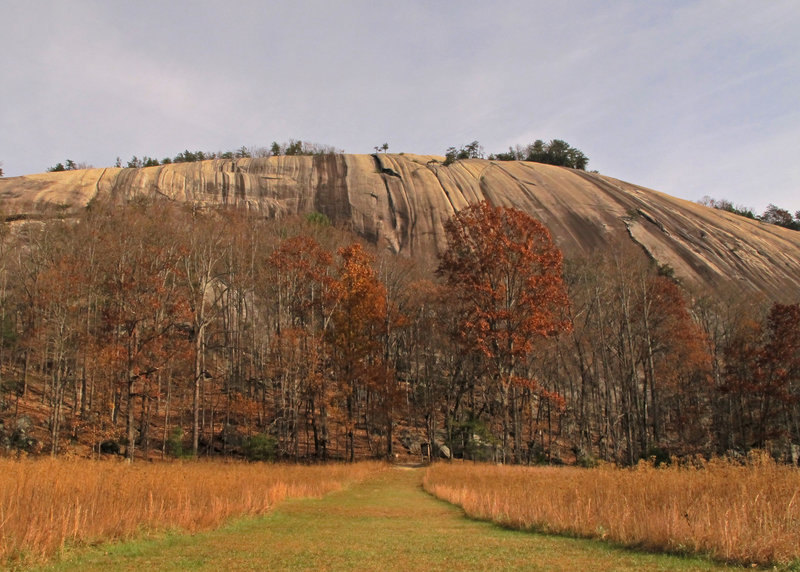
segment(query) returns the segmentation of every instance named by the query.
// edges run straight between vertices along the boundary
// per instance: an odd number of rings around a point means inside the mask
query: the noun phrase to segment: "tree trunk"
[[[127,374],[128,377],[127,382],[127,438],[126,457],[130,463],[134,460],[135,444],[135,421],[134,398],[134,390],[135,380],[133,377],[132,371],[128,367]]]
[[[198,456],[200,427],[201,381],[204,375],[203,366],[203,359],[205,324],[203,321],[203,313],[201,309],[200,322],[197,329],[195,341],[193,401],[192,408],[193,413],[192,436],[192,453],[195,458]]]

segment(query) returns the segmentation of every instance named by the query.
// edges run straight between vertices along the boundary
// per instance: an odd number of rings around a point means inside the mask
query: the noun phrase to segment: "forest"
[[[94,201],[76,217],[7,222],[0,229],[0,449],[5,454],[118,454],[133,458],[208,456],[315,461],[431,455],[513,463],[635,464],[639,459],[721,454],[737,456],[761,447],[780,460],[797,464],[800,438],[800,306],[797,299],[771,301],[737,289],[697,292],[627,243],[589,259],[564,259],[545,226],[520,211],[479,204],[459,212],[446,226],[449,247],[435,266],[377,250],[316,212],[304,218],[269,219],[254,211],[181,204],[155,198],[126,202]]]

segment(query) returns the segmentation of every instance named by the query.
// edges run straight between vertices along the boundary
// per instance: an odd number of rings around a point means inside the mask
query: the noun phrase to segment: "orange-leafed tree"
[[[509,437],[512,431],[510,413],[514,413],[514,460],[521,460],[521,425],[516,404],[518,390],[535,386],[535,381],[527,377],[527,362],[538,339],[548,337],[570,328],[565,316],[568,300],[562,277],[562,256],[545,225],[518,209],[492,206],[487,202],[481,202],[456,213],[445,225],[448,247],[442,256],[438,271],[446,280],[462,311],[458,336],[460,343],[469,351],[477,352],[484,360],[489,381],[499,392],[503,413],[503,460],[509,457]]]
[[[742,320],[736,326],[726,344],[725,353],[726,364],[721,392],[730,403],[730,436],[727,444],[729,448],[745,451],[753,447],[773,447],[779,443],[798,446],[800,439],[798,404],[800,400],[800,305],[785,305],[775,303],[761,322],[752,318]]]
[[[650,388],[651,411],[648,420],[651,432],[648,439],[658,447],[667,446],[667,431],[677,438],[678,450],[684,453],[693,452],[699,447],[709,446],[711,431],[707,424],[710,408],[708,401],[711,394],[711,365],[704,333],[689,313],[685,299],[677,284],[666,276],[656,275],[648,279],[642,295],[639,320],[642,326],[641,349],[644,365],[645,384]]]
[[[336,287],[332,290],[336,296],[336,305],[332,314],[331,327],[327,334],[332,349],[340,399],[345,411],[346,456],[350,461],[354,461],[354,431],[361,405],[369,393],[385,383],[386,368],[383,359],[381,336],[385,327],[387,313],[386,290],[372,267],[373,259],[360,244],[355,243],[338,250],[341,261],[339,266]]]
[[[766,338],[758,357],[760,380],[759,392],[761,397],[758,419],[758,427],[763,438],[779,438],[796,447],[800,444],[800,412],[797,407],[800,402],[800,304],[787,305],[776,303],[770,308],[766,321]],[[789,451],[793,461],[797,462],[797,453]]]
[[[178,325],[190,323],[189,305],[184,292],[180,289],[181,255],[176,236],[168,232],[169,213],[164,208],[157,218],[139,206],[135,205],[122,212],[118,220],[124,225],[124,231],[109,235],[101,253],[101,277],[105,298],[102,311],[104,326],[102,334],[104,347],[103,358],[108,375],[116,379],[118,389],[124,397],[127,410],[126,427],[126,456],[133,461],[136,440],[135,417],[135,402],[150,399],[151,378],[177,358],[185,355],[188,339],[178,331]]]
[[[320,374],[324,363],[322,344],[323,332],[327,329],[337,297],[330,293],[336,282],[331,273],[332,256],[311,237],[302,235],[287,239],[278,246],[269,258],[270,266],[275,270],[273,300],[275,306],[276,334],[272,346],[273,375],[279,380],[279,395],[276,399],[276,412],[279,443],[285,452],[297,458],[299,454],[299,433],[301,429],[301,406],[304,405],[314,436],[315,454],[322,459],[326,459],[328,438],[327,415],[328,386],[326,377]]]
[[[760,408],[760,374],[758,364],[763,335],[763,327],[759,320],[746,316],[731,326],[724,348],[725,364],[722,383],[719,390],[727,402],[726,423],[729,427],[726,445],[728,449],[746,451],[755,446],[763,446],[763,437],[756,437],[761,432],[757,429],[758,417],[757,412]]]
[[[51,442],[51,453],[54,457],[59,451],[59,435],[64,421],[62,413],[68,382],[75,377],[79,317],[82,307],[81,297],[83,277],[82,273],[83,267],[68,253],[54,253],[54,258],[39,276],[38,283],[40,294],[37,298],[37,309],[40,315],[41,332],[46,340],[46,348],[50,348],[50,399],[51,413],[49,423]]]

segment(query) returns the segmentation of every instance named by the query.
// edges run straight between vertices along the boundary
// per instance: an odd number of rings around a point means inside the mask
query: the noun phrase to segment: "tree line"
[[[588,165],[589,159],[582,151],[559,139],[554,139],[547,142],[537,140],[526,146],[516,145],[504,153],[499,153],[489,158],[503,161],[530,161],[566,167],[585,171]]]
[[[560,139],[554,139],[547,142],[538,139],[532,143],[526,146],[517,145],[509,148],[507,152],[493,153],[488,156],[488,160],[507,161],[530,161],[582,170],[586,170],[589,160],[583,152]],[[458,160],[471,159],[481,159],[485,158],[484,149],[477,140],[460,147],[450,147],[446,150],[444,165],[448,165]]]
[[[141,157],[135,156],[124,163],[118,156],[114,166],[118,168],[142,168],[176,163],[193,162],[216,159],[262,158],[273,156],[323,155],[328,154],[341,154],[345,151],[329,145],[313,143],[306,141],[291,139],[283,143],[273,142],[270,147],[252,147],[242,146],[234,151],[206,152],[185,150],[172,158],[167,157],[160,160],[146,155]],[[585,170],[589,160],[582,151],[559,139],[554,139],[547,142],[537,140],[526,146],[516,145],[504,153],[490,154],[487,159],[502,161],[530,161]],[[477,140],[459,147],[450,147],[446,150],[444,166],[459,160],[485,157],[483,146]],[[48,172],[56,172],[90,168],[87,163],[78,163],[68,158],[64,163],[57,163],[54,167],[47,168]],[[388,142],[374,148],[376,153],[388,152]]]
[[[770,203],[761,215],[757,215],[752,208],[740,205],[735,205],[730,201],[726,199],[715,199],[707,195],[698,201],[699,204],[732,213],[743,217],[752,219],[794,230],[800,230],[800,211],[796,211],[794,215],[789,211]]]
[[[445,456],[523,463],[570,460],[591,464],[601,459],[630,465],[643,457],[737,452],[760,446],[795,462],[800,441],[800,308],[796,301],[772,304],[731,293],[690,293],[626,243],[591,260],[563,260],[545,227],[520,211],[476,205],[460,212],[445,226],[449,247],[435,269],[378,251],[329,225],[323,215],[271,221],[253,212],[143,200],[122,204],[94,201],[77,220],[58,220],[3,227],[0,258],[0,440],[6,449],[61,453],[80,440],[99,452],[117,451],[133,456],[196,454],[327,460],[393,456],[398,443],[415,452],[423,448]],[[18,422],[32,404],[47,414],[37,435]]]
[[[294,139],[291,139],[287,142],[282,143],[274,142],[268,147],[258,146],[242,146],[233,151],[226,151],[210,152],[185,150],[171,158],[167,157],[159,159],[145,155],[140,158],[135,155],[125,162],[118,156],[114,166],[118,168],[143,168],[176,163],[197,162],[206,160],[221,159],[264,158],[283,155],[293,156],[300,155],[313,155],[340,154],[345,152],[333,146]],[[64,163],[59,162],[54,166],[47,169],[48,172],[57,172],[91,168],[87,163],[78,163],[68,158]]]

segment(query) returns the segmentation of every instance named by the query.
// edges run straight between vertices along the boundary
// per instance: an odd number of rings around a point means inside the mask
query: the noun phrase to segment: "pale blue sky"
[[[800,210],[800,6],[796,0],[598,1],[307,1],[22,1],[0,0],[0,54],[0,158],[7,177],[41,171],[67,158],[100,166],[112,165],[117,156],[173,156],[185,149],[215,151],[297,138],[332,145],[351,153],[367,153],[387,141],[391,151],[442,154],[446,148],[479,140],[488,154],[538,139],[563,138],[586,153],[590,169],[691,200],[710,195],[762,211],[771,202],[793,211]]]

